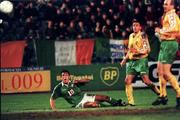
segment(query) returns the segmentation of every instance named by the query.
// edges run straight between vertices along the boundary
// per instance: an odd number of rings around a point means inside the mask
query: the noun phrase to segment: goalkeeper
[[[103,102],[106,102],[110,104],[112,106],[124,106],[127,104],[123,102],[122,101],[121,99],[119,100],[114,99],[108,96],[102,95],[97,95],[84,93],[79,89],[78,85],[77,87],[78,83],[81,83],[88,82],[88,80],[84,80],[78,81],[77,80],[71,81],[70,79],[70,75],[69,71],[65,70],[64,69],[61,73],[62,82],[59,83],[54,89],[52,95],[51,93],[50,101],[50,105],[53,110],[55,110],[56,109],[55,104],[55,100],[60,97],[62,97],[69,103],[73,105],[73,107],[78,108],[89,108],[100,107],[104,104],[100,104]]]
[[[126,95],[128,100],[128,104],[131,106],[133,106],[135,105],[133,95],[133,89],[132,84],[134,77],[139,73],[143,81],[146,85],[152,89],[152,91],[159,95],[159,90],[152,82],[149,78],[148,75],[148,53],[150,52],[150,48],[148,40],[146,35],[142,32],[141,31],[142,28],[140,22],[136,19],[134,19],[132,23],[133,31],[134,32],[130,34],[129,38],[128,51],[126,55],[121,62],[120,65],[123,66],[126,62],[129,59],[127,67],[126,65],[126,70],[125,87]]]

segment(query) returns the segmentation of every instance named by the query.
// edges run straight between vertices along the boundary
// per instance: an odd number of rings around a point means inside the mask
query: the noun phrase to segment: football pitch
[[[71,107],[64,99],[60,98],[56,100],[56,105],[57,111],[53,111],[50,109],[49,100],[51,93],[33,93],[17,94],[1,95],[1,120],[13,119],[24,120],[28,119],[35,120],[33,119],[42,120],[40,119],[47,120],[84,120],[82,119],[91,120],[127,120],[161,120],[159,119],[168,120],[176,120],[180,118],[180,110],[175,109],[176,102],[175,93],[172,89],[173,88],[168,88],[168,105],[152,106],[151,103],[155,100],[157,96],[149,89],[134,89],[134,95],[136,106],[116,107],[109,107],[81,109],[76,109]],[[124,89],[119,91],[98,91],[87,92],[89,93],[102,94],[110,96],[114,98],[119,99],[121,98],[123,101],[127,101],[127,100]]]

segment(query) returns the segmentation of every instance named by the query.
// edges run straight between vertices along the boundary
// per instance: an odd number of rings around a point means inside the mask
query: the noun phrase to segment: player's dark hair
[[[67,70],[63,70],[62,69],[61,74],[64,73],[68,73],[70,76],[70,72]]]
[[[133,23],[139,23],[141,25],[143,24],[137,19],[133,19],[132,22]]]

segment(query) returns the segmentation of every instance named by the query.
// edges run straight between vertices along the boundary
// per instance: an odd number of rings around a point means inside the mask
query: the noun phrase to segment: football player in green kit
[[[61,73],[62,82],[59,83],[54,89],[52,95],[51,93],[50,101],[50,105],[53,111],[54,110],[56,109],[55,104],[55,100],[60,97],[63,97],[67,102],[71,104],[76,108],[88,108],[101,107],[102,103],[101,105],[102,102],[106,102],[110,104],[112,106],[124,106],[127,104],[121,101],[123,100],[116,100],[108,96],[102,95],[89,94],[82,92],[78,86],[76,84],[84,82],[87,82],[87,80],[77,81],[71,81],[70,79],[70,75],[69,71],[65,70],[64,69]]]

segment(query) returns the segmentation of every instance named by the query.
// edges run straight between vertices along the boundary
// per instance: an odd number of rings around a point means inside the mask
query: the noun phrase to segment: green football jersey
[[[55,87],[51,96],[53,99],[57,99],[59,97],[63,97],[67,102],[71,104],[76,105],[81,101],[84,95],[84,94],[74,83],[70,82],[69,85],[62,84],[64,83],[62,82],[60,83]]]

